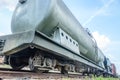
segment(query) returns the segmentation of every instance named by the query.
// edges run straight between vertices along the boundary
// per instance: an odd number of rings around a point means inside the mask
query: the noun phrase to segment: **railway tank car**
[[[30,69],[32,71],[40,69],[47,68],[47,70],[56,68],[59,70],[60,68],[61,73],[65,73],[69,71],[72,72],[88,72],[86,73],[92,72],[96,73],[100,71],[104,72],[105,67],[104,62],[105,61],[104,56],[102,52],[97,46],[96,42],[92,36],[89,31],[84,29],[72,14],[68,8],[66,6],[62,0],[19,0],[19,1],[13,15],[11,25],[11,30],[13,34],[0,37],[0,55],[5,55],[5,63],[10,65],[13,69],[18,70],[23,68],[24,67],[29,65]]]
[[[104,64],[105,58],[104,59],[105,56],[101,50],[99,48],[98,51],[98,56],[99,64],[98,62],[99,66],[103,66],[101,67],[105,68]]]
[[[79,53],[83,54],[85,56],[95,62],[99,61],[97,59],[98,52],[97,54],[97,46],[96,44],[91,38],[80,24],[72,14],[66,6],[62,1],[63,0],[34,0],[36,1],[28,0],[24,0],[24,2],[18,4],[13,16],[11,29],[13,33],[15,33],[27,31],[35,29],[37,31],[41,32],[50,37],[58,26],[60,28],[64,31],[79,43],[79,48],[80,52]]]
[[[116,68],[115,64],[112,63],[111,65],[112,69],[112,73],[114,77],[117,77]]]

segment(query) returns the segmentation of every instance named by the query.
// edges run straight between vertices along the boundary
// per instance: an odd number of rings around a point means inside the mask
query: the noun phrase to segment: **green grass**
[[[8,65],[4,64],[0,64],[0,68],[12,68]]]
[[[120,80],[119,78],[107,78],[99,77],[95,77],[89,78],[91,77],[86,77],[82,79],[75,78],[77,79],[71,78],[63,78],[60,80]]]
[[[92,78],[92,80],[120,80],[117,78],[104,78],[101,77],[97,78]]]
[[[85,80],[120,80],[119,78],[110,78],[112,77],[107,78],[99,77],[94,77],[94,76],[90,79],[86,78]]]
[[[116,78],[106,78],[100,77],[96,77],[88,78],[90,77],[86,77],[83,79],[79,79],[75,78],[77,79],[71,78],[63,78],[60,80],[120,80],[120,79]]]

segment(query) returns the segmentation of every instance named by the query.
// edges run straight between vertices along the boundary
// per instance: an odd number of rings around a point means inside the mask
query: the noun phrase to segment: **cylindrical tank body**
[[[56,27],[60,27],[63,30],[79,43],[80,50],[83,55],[92,60],[95,62],[98,62],[98,56],[97,52],[96,43],[95,43],[84,29],[72,14],[63,2],[62,0],[23,0],[24,2],[18,4],[13,16],[12,21],[11,29],[13,33],[23,32],[26,31],[31,30],[35,30],[43,33],[48,36],[51,36],[52,32],[54,31]],[[18,0],[20,1],[22,0]]]
[[[99,59],[98,63],[99,61],[99,66],[103,67],[104,68],[105,68],[104,63],[104,61],[105,57],[103,53],[99,48],[98,50],[98,61]]]
[[[108,59],[110,58],[106,58],[107,62],[107,69],[109,70],[106,70],[110,73],[112,73],[112,69],[110,60]]]

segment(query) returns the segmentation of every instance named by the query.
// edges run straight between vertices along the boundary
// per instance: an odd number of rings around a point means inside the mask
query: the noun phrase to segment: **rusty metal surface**
[[[26,71],[22,70],[24,71],[13,71],[10,69],[0,69],[0,80],[69,80],[67,79],[72,80],[84,80],[85,76],[82,76],[78,74],[73,74],[65,75],[58,73],[54,72],[53,74],[53,72],[45,73],[37,73]]]

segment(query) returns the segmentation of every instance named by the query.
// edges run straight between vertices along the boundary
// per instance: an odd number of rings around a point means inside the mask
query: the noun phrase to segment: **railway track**
[[[64,75],[59,73],[60,72],[54,72],[42,73],[38,73],[32,72],[28,70],[24,70],[16,71],[11,69],[1,68],[0,69],[0,80],[69,80],[67,79],[72,80],[84,80],[85,76],[83,76],[80,74],[74,74],[72,73],[68,75]]]

